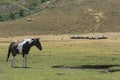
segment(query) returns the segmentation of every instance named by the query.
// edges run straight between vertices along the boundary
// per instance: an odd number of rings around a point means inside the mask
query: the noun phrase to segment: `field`
[[[7,64],[6,61],[5,61],[7,53],[8,46],[10,41],[17,39],[17,40],[21,40],[27,37],[29,38],[34,37],[32,36],[24,36],[16,37],[0,38],[0,80],[120,80],[120,70],[119,72],[120,66],[119,68],[120,62],[120,44],[119,46],[120,40],[116,33],[113,35],[109,36],[109,38],[105,40],[73,40],[69,39],[69,35],[48,35],[34,36],[35,37],[39,37],[41,38],[40,42],[41,41],[43,47],[43,51],[36,50],[38,49],[34,47],[32,48],[28,57],[28,68],[22,68],[22,57],[20,56],[16,56],[16,68],[12,68],[11,65],[11,56]],[[108,69],[103,67],[107,67],[108,65]],[[116,70],[114,71],[110,71],[108,70]]]

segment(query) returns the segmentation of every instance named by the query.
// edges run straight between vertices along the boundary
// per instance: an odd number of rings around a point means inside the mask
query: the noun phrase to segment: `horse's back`
[[[11,42],[9,46],[10,49],[17,48],[17,45],[20,43],[16,42]]]

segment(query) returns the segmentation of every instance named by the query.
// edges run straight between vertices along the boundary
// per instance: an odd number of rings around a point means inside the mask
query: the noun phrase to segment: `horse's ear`
[[[35,39],[30,39],[33,40]]]
[[[41,38],[37,38],[33,39],[30,39],[34,41],[35,40],[39,40]]]

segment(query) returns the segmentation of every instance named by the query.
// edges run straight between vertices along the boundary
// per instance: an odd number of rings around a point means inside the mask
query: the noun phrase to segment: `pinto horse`
[[[13,58],[12,59],[11,66],[14,67],[15,67],[15,58],[16,54],[22,54],[23,58],[23,68],[26,68],[27,66],[26,62],[27,64],[27,56],[32,46],[36,46],[39,50],[42,50],[42,46],[39,40],[39,38],[34,38],[36,39],[24,39],[24,41],[20,42],[15,41],[11,43],[10,43],[8,51],[7,60],[6,58],[7,62],[10,56],[10,53],[12,53]]]

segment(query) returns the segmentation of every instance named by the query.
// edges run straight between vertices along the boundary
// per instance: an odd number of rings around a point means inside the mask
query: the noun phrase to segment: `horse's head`
[[[39,38],[31,39],[34,41],[32,42],[33,44],[34,45],[40,50],[42,50],[42,46],[39,40]]]

